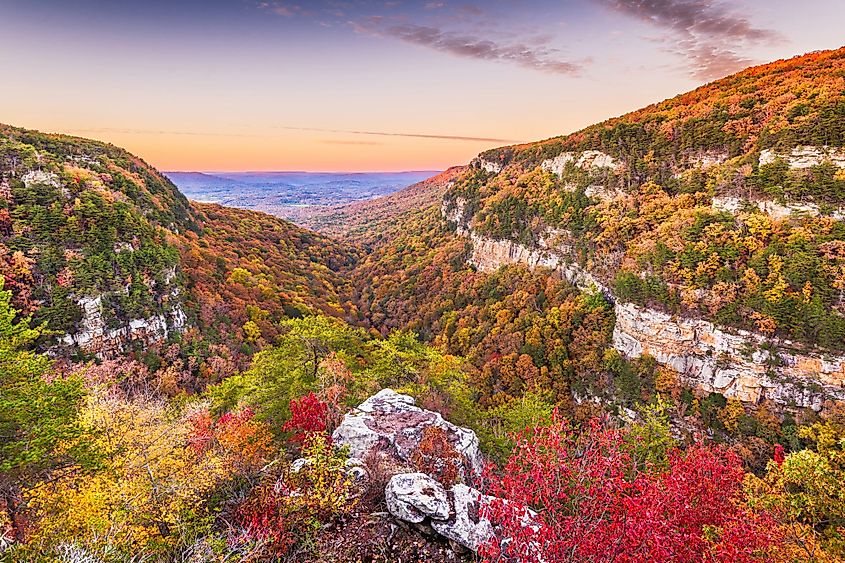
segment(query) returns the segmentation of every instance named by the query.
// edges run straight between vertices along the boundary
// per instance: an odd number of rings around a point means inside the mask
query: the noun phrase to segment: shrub
[[[500,534],[479,551],[487,562],[504,561],[514,557],[526,562],[602,561],[632,562],[765,561],[778,537],[768,513],[756,514],[744,507],[741,487],[743,471],[738,457],[727,450],[694,444],[685,451],[670,450],[667,470],[639,469],[625,444],[625,432],[593,419],[579,433],[562,420],[548,427],[532,429],[521,435],[513,454],[500,475],[491,473],[491,493],[509,501],[493,501],[483,510],[500,529]]]

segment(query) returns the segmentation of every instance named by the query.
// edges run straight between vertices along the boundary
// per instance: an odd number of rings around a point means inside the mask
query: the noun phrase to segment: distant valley
[[[188,199],[205,203],[217,203],[232,207],[261,211],[291,220],[298,221],[322,208],[366,200],[395,193],[401,189],[436,175],[438,171],[411,171],[390,173],[330,173],[284,172],[207,173],[197,172],[166,172],[165,174]]]

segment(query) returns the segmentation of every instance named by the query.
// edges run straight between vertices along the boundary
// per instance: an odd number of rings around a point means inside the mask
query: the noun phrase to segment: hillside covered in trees
[[[845,363],[840,362],[845,340],[845,50],[813,54],[758,67],[569,136],[496,150],[387,198],[356,203],[307,220],[318,233],[264,214],[187,201],[162,174],[121,149],[93,141],[0,126],[0,560],[88,562],[159,561],[490,561],[835,562],[845,559]]]

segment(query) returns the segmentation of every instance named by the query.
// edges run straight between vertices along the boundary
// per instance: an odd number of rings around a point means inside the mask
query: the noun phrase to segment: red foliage
[[[328,404],[319,400],[313,392],[298,399],[290,401],[291,418],[283,426],[283,431],[293,433],[291,440],[302,446],[311,434],[326,432],[327,428]]]
[[[248,407],[239,411],[224,413],[215,423],[207,410],[198,411],[190,419],[191,428],[188,438],[188,445],[195,453],[200,454],[217,447],[228,454],[228,459],[239,469],[254,469],[260,467],[272,453],[271,435],[266,424],[255,420],[255,412]]]
[[[730,451],[696,444],[684,451],[670,451],[667,471],[640,470],[625,448],[622,432],[592,420],[580,434],[572,430],[566,422],[558,422],[548,428],[534,429],[520,438],[516,449],[500,476],[491,475],[492,493],[509,501],[491,503],[485,510],[492,521],[501,527],[499,536],[480,551],[486,561],[502,561],[518,555],[521,561],[550,563],[576,561],[655,562],[762,561],[761,554],[776,541],[770,534],[771,520],[765,515],[756,515],[742,507],[741,482],[744,474],[738,457]],[[536,511],[528,516],[526,506]]]
[[[785,450],[781,444],[777,444],[774,446],[773,459],[779,467],[785,460]]]
[[[9,236],[12,232],[12,224],[11,217],[7,209],[0,209],[0,235]]]
[[[236,517],[242,527],[242,532],[231,540],[232,545],[240,545],[253,542],[261,544],[263,550],[275,556],[283,556],[297,541],[296,528],[305,524],[296,512],[288,512],[285,498],[290,492],[284,486],[283,481],[275,484],[265,483],[258,487],[250,497],[238,507]]]
[[[209,449],[214,441],[213,420],[210,414],[207,410],[202,410],[192,415],[190,419],[191,428],[188,437],[188,445],[197,454],[201,453]]]

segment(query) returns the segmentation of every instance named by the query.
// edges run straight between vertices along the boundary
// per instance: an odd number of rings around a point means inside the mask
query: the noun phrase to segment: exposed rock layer
[[[544,267],[556,271],[565,279],[583,289],[599,289],[615,303],[616,324],[612,344],[623,355],[634,358],[648,353],[660,363],[671,367],[678,372],[683,382],[704,391],[721,393],[727,397],[753,403],[768,399],[784,407],[808,407],[819,411],[826,399],[845,400],[845,357],[813,353],[795,349],[792,343],[769,338],[751,332],[729,330],[704,320],[673,316],[656,310],[616,301],[609,288],[587,270],[571,260],[568,247],[554,245],[554,232],[541,238],[537,248],[532,248],[507,240],[496,240],[479,235],[467,228],[461,202],[443,208],[446,219],[458,225],[458,232],[471,239],[473,248],[470,262],[481,271],[491,272],[506,264],[523,264],[531,268]]]
[[[104,317],[103,296],[78,298],[77,303],[82,310],[83,316],[74,332],[61,337],[59,341],[62,346],[75,348],[102,358],[108,358],[125,352],[128,347],[135,344],[151,345],[167,339],[171,332],[180,332],[187,326],[187,318],[180,302],[178,285],[175,284],[175,268],[166,275],[166,287],[159,291],[153,287],[154,292],[166,295],[167,304],[163,308],[163,313],[144,318],[131,319],[117,327],[110,328]]]

